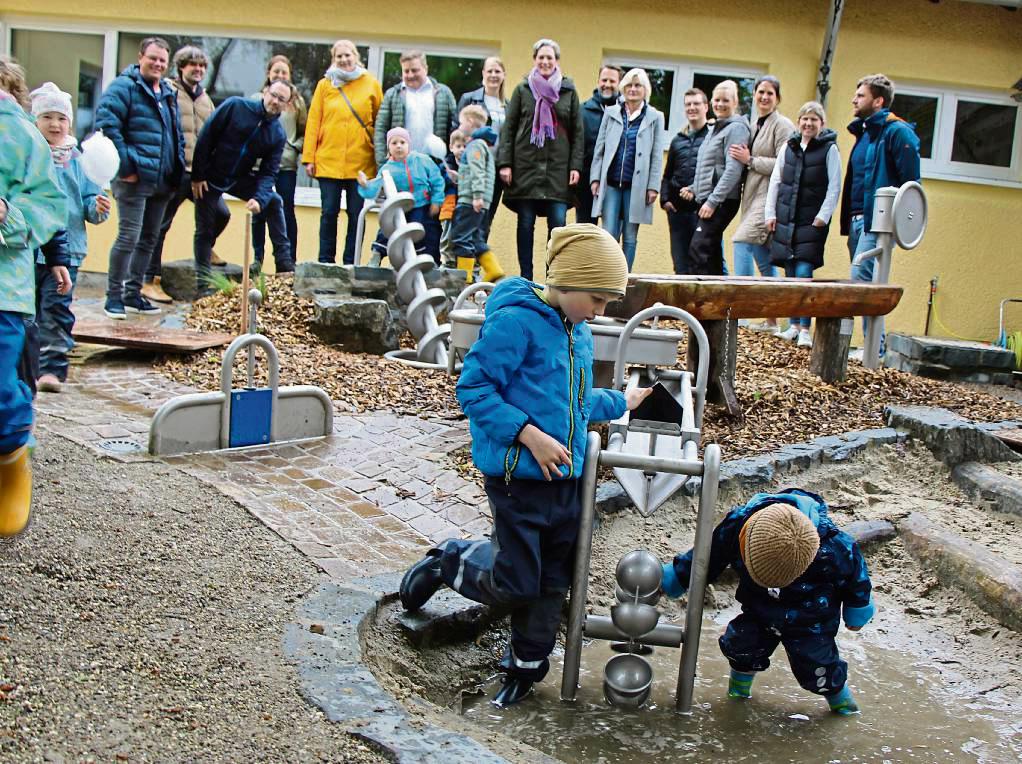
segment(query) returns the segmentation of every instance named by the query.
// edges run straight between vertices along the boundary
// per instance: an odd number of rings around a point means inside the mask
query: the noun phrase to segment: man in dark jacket
[[[194,252],[199,293],[209,289],[208,277],[213,244],[229,223],[230,213],[221,203],[222,194],[227,193],[246,201],[246,208],[254,214],[265,212],[278,273],[294,271],[294,266],[286,230],[282,199],[273,188],[286,138],[278,116],[292,100],[294,89],[287,82],[276,81],[265,90],[261,99],[228,98],[213,114],[200,131],[192,158],[192,191],[195,202],[195,227]]]
[[[698,151],[710,128],[708,124],[708,100],[706,94],[698,88],[692,88],[684,93],[684,109],[688,123],[673,139],[670,145],[661,187],[661,206],[667,212],[670,232],[671,253],[675,274],[684,275],[690,272],[688,253],[690,242],[699,221],[697,213],[699,207],[690,191],[682,192],[693,185],[697,162]]]
[[[583,181],[589,177],[594,156],[595,146],[604,112],[608,106],[612,106],[618,103],[620,96],[618,88],[623,72],[618,66],[605,66],[600,69],[597,86],[594,90],[592,97],[583,103],[581,109],[583,118],[584,140]],[[580,182],[575,187],[576,222],[596,224],[598,220],[591,215],[594,201],[589,183]]]
[[[126,313],[160,313],[159,309],[140,294],[143,278],[158,237],[164,211],[184,168],[184,142],[175,92],[163,78],[167,68],[170,54],[168,42],[160,38],[152,37],[143,40],[139,49],[139,63],[126,68],[103,94],[97,109],[96,128],[114,143],[120,156],[119,176],[111,184],[118,211],[118,234],[110,252],[105,314],[112,319],[126,319]]]

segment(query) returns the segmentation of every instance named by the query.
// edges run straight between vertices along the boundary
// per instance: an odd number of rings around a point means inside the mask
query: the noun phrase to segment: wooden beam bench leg
[[[817,318],[816,327],[810,359],[810,371],[829,384],[843,382],[846,378],[849,350],[854,318]]]
[[[742,416],[742,410],[735,391],[735,372],[737,353],[737,320],[709,320],[700,322],[706,332],[710,350],[710,359],[706,400],[711,403],[726,406],[731,416],[738,417]],[[698,344],[689,334],[686,369],[695,374],[699,359]],[[728,357],[724,358],[724,347]]]

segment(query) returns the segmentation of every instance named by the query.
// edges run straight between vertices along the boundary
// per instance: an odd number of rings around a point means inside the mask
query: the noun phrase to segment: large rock
[[[932,522],[920,514],[914,513],[899,523],[899,532],[909,552],[935,573],[942,583],[958,586],[981,608],[1009,628],[1022,632],[1022,574],[1017,567],[979,543],[963,538]]]
[[[401,309],[410,302],[412,298],[397,295],[395,271],[390,268],[362,266],[343,266],[351,270],[351,280],[350,291],[351,295],[386,300],[394,309]],[[464,271],[444,268],[435,268],[423,274],[427,288],[443,288],[451,304],[466,285],[466,275]]]
[[[399,325],[394,319],[390,306],[383,300],[344,296],[314,295],[315,311],[310,324],[311,331],[326,343],[339,346],[347,352],[381,354],[398,348]]]
[[[984,343],[939,338],[910,336],[891,332],[887,337],[887,348],[909,361],[966,372],[976,369],[992,370],[997,369],[1009,372],[1014,369],[1014,353],[1006,349]]]
[[[310,297],[317,294],[336,295],[351,295],[352,267],[315,262],[300,262],[296,265],[293,289],[296,294],[303,297]]]
[[[885,410],[888,426],[908,431],[912,437],[924,442],[937,458],[952,467],[965,462],[1020,461],[1021,457],[991,434],[991,430],[996,431],[997,427],[1018,426],[1014,423],[1005,422],[995,426],[977,424],[942,408],[921,406],[887,406]]]
[[[174,300],[193,301],[197,294],[197,290],[194,259],[182,259],[163,263],[161,273],[161,286]],[[212,269],[214,273],[221,273],[233,280],[240,283],[242,279],[242,267],[233,263],[229,263],[224,266],[217,266]]]

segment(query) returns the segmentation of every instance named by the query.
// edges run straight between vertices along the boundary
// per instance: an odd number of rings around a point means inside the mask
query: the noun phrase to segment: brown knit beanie
[[[811,520],[796,508],[784,503],[773,503],[753,513],[743,526],[740,537],[740,547],[743,560],[753,581],[764,588],[782,588],[788,586],[806,571],[814,559],[819,549],[819,535]]]
[[[627,285],[628,273],[627,264],[621,248],[611,235],[598,226],[590,224],[571,224],[553,229],[547,247],[546,270],[546,284],[559,289],[603,292],[624,295]]]

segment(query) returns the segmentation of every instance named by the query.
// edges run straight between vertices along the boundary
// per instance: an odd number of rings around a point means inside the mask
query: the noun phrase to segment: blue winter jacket
[[[116,78],[102,95],[97,110],[95,127],[115,144],[120,157],[119,178],[137,174],[141,183],[152,186],[165,185],[176,186],[184,167],[184,137],[182,132],[176,94],[166,80],[161,80],[159,97],[140,74],[139,66],[135,64],[127,68]]]
[[[886,109],[881,109],[866,120],[856,119],[847,128],[856,138],[855,147],[860,141],[867,140],[865,163],[866,171],[864,180],[865,194],[862,207],[864,231],[869,232],[871,228],[875,194],[876,189],[888,186],[901,187],[906,181],[920,181],[920,142],[912,125]],[[851,198],[853,148],[849,154],[844,183],[840,224],[841,234],[847,236],[850,230],[852,208],[856,206]]]
[[[560,478],[580,478],[583,469],[588,422],[620,418],[626,410],[625,397],[620,391],[592,388],[593,339],[588,324],[568,324],[562,314],[539,297],[540,287],[518,276],[501,280],[486,303],[486,317],[479,336],[466,357],[456,390],[458,399],[469,420],[474,464],[487,476],[543,480],[542,471],[530,452],[516,439],[525,425],[530,423],[565,446],[572,456],[571,465],[560,467]]]
[[[80,153],[75,149],[67,166],[54,168],[58,182],[67,199],[66,247],[70,266],[80,266],[88,253],[86,223],[99,224],[105,221],[109,215],[98,213],[96,199],[103,191],[83,173],[79,161]],[[36,263],[46,264],[44,252],[37,252]]]
[[[713,531],[707,583],[712,583],[730,565],[738,572],[740,580],[736,595],[744,613],[776,628],[784,635],[811,634],[835,635],[837,631],[842,608],[845,625],[855,628],[866,624],[875,612],[867,567],[855,541],[847,534],[837,528],[828,517],[826,505],[821,496],[798,489],[787,489],[778,493],[760,493],[753,496],[747,503],[732,510]],[[787,587],[768,590],[755,583],[749,575],[740,555],[739,544],[740,531],[750,516],[760,509],[772,503],[788,503],[806,514],[818,529],[821,544],[817,555],[804,574]],[[687,589],[693,556],[691,550],[664,566],[663,590],[668,596],[679,597]]]
[[[367,187],[359,187],[359,194],[366,199],[375,199],[381,193],[383,185],[382,174],[384,170],[390,173],[399,192],[411,192],[414,197],[414,207],[419,208],[428,205],[441,205],[444,200],[445,186],[444,179],[438,166],[431,158],[424,154],[412,150],[404,162],[389,160],[382,164],[376,177],[368,182]]]
[[[263,210],[269,205],[287,136],[278,116],[267,114],[261,99],[251,99],[234,96],[224,101],[204,124],[197,138],[192,160],[191,182],[205,181],[221,191],[231,192],[235,184],[252,176],[255,186],[254,192],[245,186],[243,197],[256,200]]]

